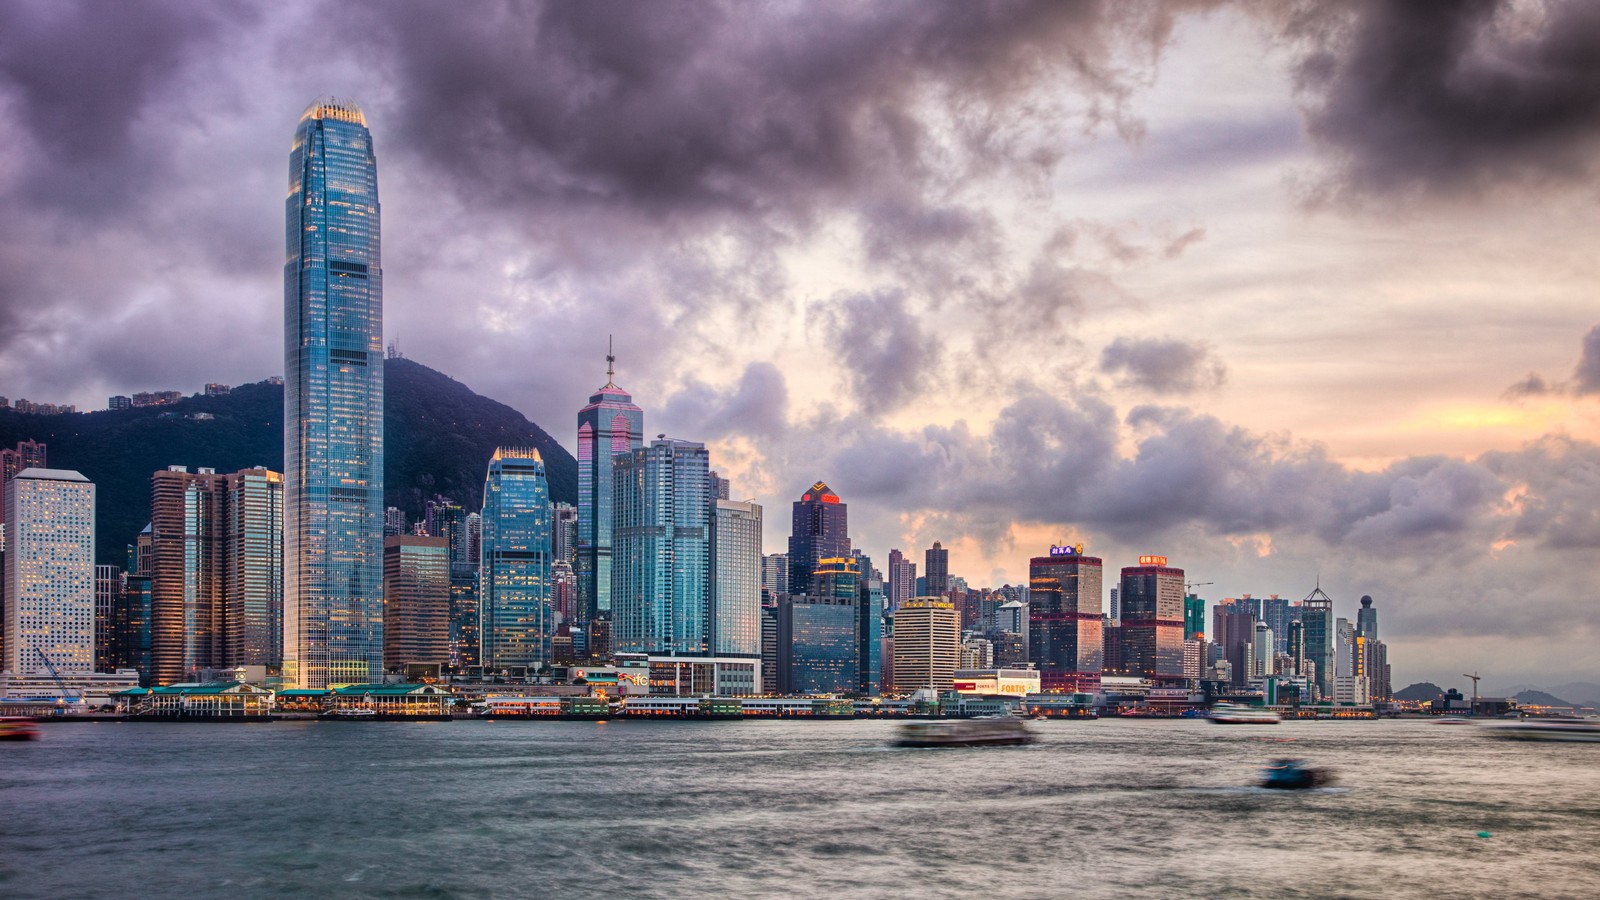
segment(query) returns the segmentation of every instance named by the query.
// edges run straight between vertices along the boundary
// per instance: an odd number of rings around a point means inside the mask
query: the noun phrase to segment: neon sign
[[[1083,555],[1083,545],[1080,543],[1075,545],[1053,546],[1050,548],[1049,555],[1053,557],[1066,557]]]
[[[1139,557],[1140,566],[1167,566],[1168,562],[1168,557],[1164,556],[1150,555],[1143,555]]]

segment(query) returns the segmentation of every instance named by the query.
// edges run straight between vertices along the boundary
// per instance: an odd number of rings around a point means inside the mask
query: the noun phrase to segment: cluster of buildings
[[[167,390],[163,391],[134,393],[131,397],[124,395],[109,396],[107,409],[114,411],[129,409],[172,405],[185,398],[180,391]],[[231,386],[217,383],[206,383],[201,394],[208,397],[225,396],[231,392]]]
[[[285,691],[326,691],[352,685],[446,681],[591,683],[621,659],[634,659],[670,694],[881,696],[922,691],[1004,695],[1219,691],[1362,703],[1387,694],[1387,664],[1369,597],[1352,627],[1319,590],[1297,604],[1239,598],[1215,606],[1212,633],[1203,631],[1204,604],[1165,557],[1147,556],[1120,571],[1107,606],[1102,560],[1065,545],[1030,560],[1028,584],[977,590],[949,571],[949,551],[937,542],[922,554],[923,572],[897,548],[881,570],[850,538],[847,503],[821,480],[792,503],[787,553],[764,555],[763,508],[732,497],[703,443],[644,434],[644,412],[615,381],[614,357],[608,354],[607,380],[576,413],[578,503],[551,503],[544,461],[536,450],[501,446],[486,461],[482,503],[476,510],[436,495],[418,523],[383,505],[382,277],[375,154],[362,111],[352,103],[324,99],[307,108],[292,143],[287,219],[284,471],[168,468],[151,474],[150,525],[131,543],[125,566],[94,565],[94,486],[81,473],[48,469],[42,444],[0,452],[4,464],[4,668],[11,679],[96,677],[161,687],[196,685],[223,672]],[[112,399],[136,406],[168,402],[154,394]]]
[[[76,412],[76,406],[69,404],[39,403],[20,398],[14,402],[0,395],[0,409],[12,409],[19,413],[41,415],[52,415],[71,414]]]

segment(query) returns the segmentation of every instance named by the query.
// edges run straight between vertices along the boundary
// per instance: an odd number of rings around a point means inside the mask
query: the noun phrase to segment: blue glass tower
[[[709,650],[711,601],[711,506],[708,499],[709,457],[703,444],[661,438],[614,461],[614,539],[611,586],[613,647],[620,651],[678,654],[704,654]]]
[[[383,408],[382,287],[378,193],[373,142],[361,109],[352,102],[324,98],[312,104],[301,117],[292,146],[286,207],[285,323],[285,437],[283,674],[286,683],[307,688],[382,679]]]
[[[614,356],[608,353],[608,380],[578,413],[578,533],[575,573],[577,577],[579,597],[577,617],[581,623],[611,616],[613,497],[613,459],[643,446],[643,414],[627,392],[614,384]]]
[[[537,450],[498,448],[491,459],[486,476],[481,522],[480,603],[481,657],[484,668],[498,670],[514,666],[538,667],[550,663],[550,640],[554,627],[551,605],[552,530],[546,469]]]

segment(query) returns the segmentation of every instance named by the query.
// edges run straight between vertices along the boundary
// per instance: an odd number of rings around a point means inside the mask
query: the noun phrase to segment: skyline
[[[1018,583],[1046,545],[1081,542],[1114,567],[1160,552],[1224,596],[1329,590],[1344,610],[1368,593],[1384,608],[1401,684],[1445,671],[1498,671],[1497,680],[1592,679],[1593,589],[1575,558],[1600,544],[1596,392],[1600,387],[1600,337],[1594,337],[1593,193],[1584,191],[1600,89],[1573,54],[1600,41],[1600,14],[1571,6],[1491,17],[1472,5],[1423,25],[1404,7],[1185,12],[1171,7],[887,5],[730,13],[727,8],[506,7],[467,22],[441,17],[443,7],[205,11],[148,3],[125,9],[16,5],[0,11],[0,112],[14,136],[0,191],[17,215],[0,258],[0,374],[7,394],[98,409],[108,394],[272,376],[277,189],[286,123],[310,98],[331,92],[361,101],[385,159],[389,331],[404,351],[517,408],[573,448],[572,413],[598,383],[603,335],[617,333],[622,380],[656,432],[705,443],[736,495],[779,510],[820,479],[851,503],[869,557],[944,543],[954,572],[976,583]],[[286,38],[311,15],[367,27],[341,62],[314,33],[303,48]],[[1550,95],[1493,117],[1492,88]],[[1044,52],[1061,46],[1079,55],[1077,75]],[[65,226],[84,229],[80,242],[40,243]]]

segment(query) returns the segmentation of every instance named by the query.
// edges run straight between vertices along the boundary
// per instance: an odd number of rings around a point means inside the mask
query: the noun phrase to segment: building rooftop
[[[301,118],[302,122],[313,119],[330,119],[353,123],[366,127],[367,123],[363,112],[357,103],[351,100],[329,96],[319,98],[307,107]]]
[[[14,476],[17,479],[31,479],[81,482],[88,483],[90,480],[75,470],[65,470],[33,467],[24,469]]]

